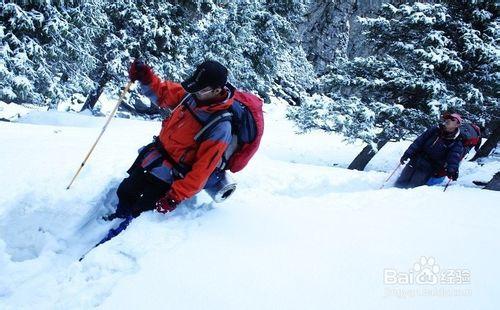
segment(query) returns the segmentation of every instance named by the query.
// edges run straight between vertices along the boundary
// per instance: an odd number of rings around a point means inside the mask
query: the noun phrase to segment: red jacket
[[[172,114],[162,122],[162,127],[159,137],[166,151],[176,162],[191,167],[190,171],[181,179],[174,180],[171,186],[170,193],[174,199],[181,201],[194,195],[203,189],[208,179],[219,163],[231,139],[231,124],[227,122],[222,122],[210,130],[201,142],[195,142],[194,137],[203,126],[184,106],[180,104],[186,93],[180,84],[169,81],[161,81],[157,76],[153,76],[151,84],[142,86],[143,92],[161,107],[167,107],[173,109]],[[202,122],[208,120],[212,114],[218,111],[228,109],[233,103],[234,88],[228,92],[228,97],[219,103],[202,106],[196,102],[194,96],[189,96],[186,102]],[[162,164],[172,169],[172,165],[166,160]]]

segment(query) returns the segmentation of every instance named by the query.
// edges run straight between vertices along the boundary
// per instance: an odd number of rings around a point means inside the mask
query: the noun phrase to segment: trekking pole
[[[391,174],[384,182],[380,188],[381,190],[385,185],[391,178],[394,174],[399,168],[401,165],[401,163],[398,163],[398,164]]]
[[[71,186],[78,175],[82,169],[98,142],[102,136],[107,127],[117,110],[120,104],[133,83],[132,81],[129,81],[122,92],[120,96],[116,105],[110,114],[98,137],[88,153],[83,161],[80,166],[70,183],[66,189],[68,190]]]
[[[449,179],[443,191],[444,192],[445,192],[452,180],[453,179]]]

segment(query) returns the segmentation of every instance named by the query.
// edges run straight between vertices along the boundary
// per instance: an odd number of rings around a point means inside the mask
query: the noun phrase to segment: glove
[[[131,65],[129,69],[129,79],[134,82],[137,81],[141,82],[143,84],[150,84],[152,80],[153,74],[152,69],[147,65],[139,59],[135,59],[133,63]]]
[[[401,157],[400,162],[403,166],[404,165],[406,161],[410,159],[410,155],[409,157],[406,153]]]
[[[459,174],[457,170],[456,170],[451,169],[446,171],[447,177],[452,180],[455,181],[459,178],[458,177]]]
[[[163,213],[165,214],[174,210],[180,202],[176,200],[171,197],[170,193],[166,193],[168,194],[161,198],[156,202],[155,207],[158,212]]]

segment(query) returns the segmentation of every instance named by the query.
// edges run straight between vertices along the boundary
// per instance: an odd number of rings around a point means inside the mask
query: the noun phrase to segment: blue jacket
[[[427,130],[414,141],[408,148],[405,153],[405,156],[414,159],[422,157],[429,161],[435,169],[436,172],[445,168],[448,171],[458,171],[459,165],[464,153],[464,147],[459,134],[456,134],[452,137],[448,137],[443,128],[437,126]]]

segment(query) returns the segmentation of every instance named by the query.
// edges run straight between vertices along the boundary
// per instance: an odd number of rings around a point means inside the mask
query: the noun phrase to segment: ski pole
[[[401,165],[401,163],[398,163],[398,164],[389,177],[385,180],[380,188],[381,190],[385,185],[391,178],[394,174],[399,168]]]
[[[84,159],[76,173],[70,183],[66,189],[68,190],[69,189],[80,172],[97,144],[117,110],[120,104],[133,83],[132,81],[129,81],[122,92],[120,96],[116,105],[110,114],[98,137],[88,153]]]
[[[446,191],[448,187],[452,180],[453,179],[449,179],[443,191],[444,193]]]

